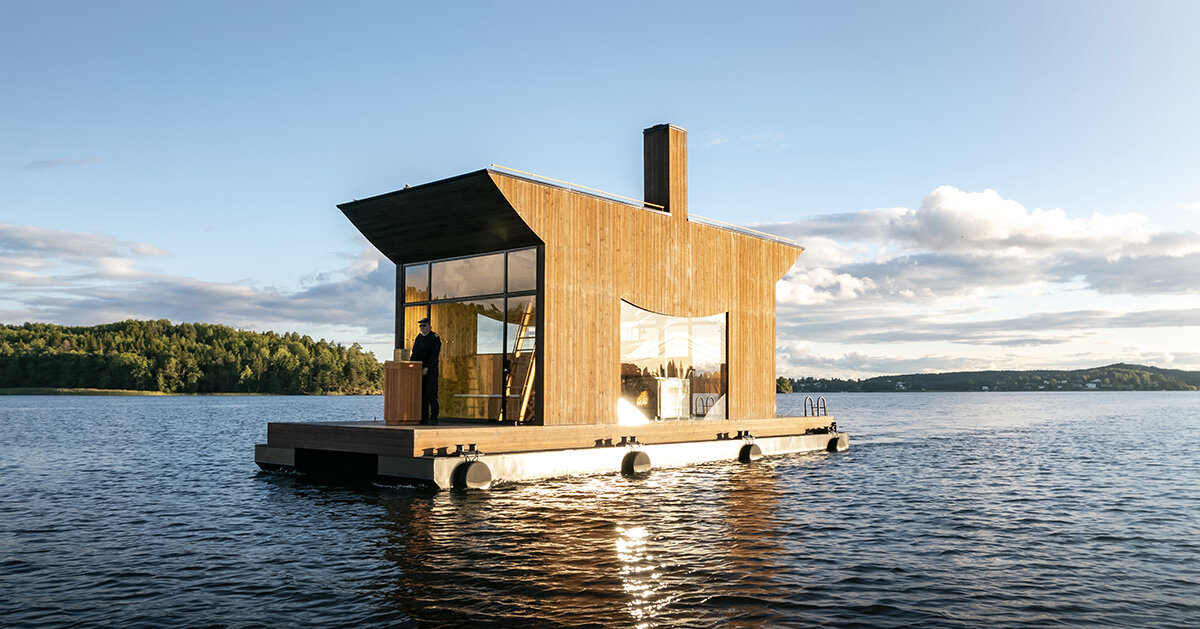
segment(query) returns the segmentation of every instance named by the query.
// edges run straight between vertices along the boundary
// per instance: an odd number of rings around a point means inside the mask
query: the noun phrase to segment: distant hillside
[[[797,379],[782,378],[777,379],[777,390],[782,392],[855,392],[910,391],[1058,391],[1103,390],[1131,391],[1200,390],[1200,372],[1167,369],[1122,363],[1097,368],[1073,370],[983,371],[883,376],[859,380],[803,378]]]
[[[168,320],[146,321],[132,320],[83,328],[36,323],[0,326],[0,389],[25,388],[74,388],[191,393],[344,394],[377,393],[382,390],[383,368],[374,356],[356,344],[348,347],[292,333],[283,334],[240,331],[224,325],[182,323],[175,326]]]

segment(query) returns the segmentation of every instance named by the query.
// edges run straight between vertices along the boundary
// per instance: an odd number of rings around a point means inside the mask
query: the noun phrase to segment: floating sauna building
[[[385,478],[452,486],[485,486],[491,482],[669,466],[725,459],[752,459],[764,454],[846,448],[848,439],[816,405],[806,405],[806,417],[775,417],[775,285],[803,250],[794,242],[688,215],[686,131],[671,124],[644,130],[644,201],[636,201],[502,167],[494,167],[338,206],[363,235],[397,266],[395,360],[387,363],[383,422],[269,423],[267,444],[256,446],[256,460],[263,469],[356,469]],[[442,342],[439,376],[440,423],[417,426],[421,367],[405,360],[422,317],[429,317]]]

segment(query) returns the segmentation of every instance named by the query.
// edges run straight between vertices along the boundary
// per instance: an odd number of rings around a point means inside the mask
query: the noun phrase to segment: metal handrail
[[[585,186],[578,184],[492,163],[489,167],[523,175],[544,181],[553,182],[565,186],[569,189],[576,189],[588,191],[605,197],[617,199],[658,210],[666,210],[665,206]],[[708,224],[768,240],[797,247],[801,247],[795,240],[715,219],[694,214],[689,212],[688,219],[701,223]]]
[[[799,247],[798,242],[792,239],[763,232],[746,227],[714,219],[693,214],[689,212],[688,216],[689,220],[699,219],[699,222],[712,224],[712,225],[756,236],[765,239],[775,241],[794,246]]]
[[[558,179],[495,164],[491,164],[491,168],[507,171],[561,184],[569,188],[574,188],[591,192],[604,196],[623,200],[655,208],[661,210],[666,210],[665,206],[660,205],[645,201],[619,195]]]

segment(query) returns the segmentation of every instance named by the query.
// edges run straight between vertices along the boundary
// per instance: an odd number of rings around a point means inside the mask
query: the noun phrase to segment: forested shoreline
[[[190,323],[173,324],[166,320],[129,320],[104,325],[73,327],[39,323],[0,326],[0,389],[89,389],[143,391],[166,393],[356,394],[376,394],[382,391],[383,368],[374,355],[357,344],[346,346],[293,333],[251,332],[216,324]]]
[[[167,320],[129,320],[107,324],[75,327],[41,323],[0,326],[0,389],[15,392],[104,392],[309,394],[377,394],[382,391],[383,365],[357,344],[346,346],[293,333],[251,332],[217,324],[187,323],[173,324]],[[1143,390],[1200,390],[1200,372],[1164,369],[1140,365],[1116,364],[1092,369],[964,372],[883,376],[857,380],[828,378],[777,378],[778,392],[982,391]]]
[[[967,391],[1141,391],[1200,390],[1200,372],[1157,368],[1150,366],[1119,363],[1102,367],[1074,370],[987,371],[916,374],[874,377],[863,379],[811,378],[777,378],[777,392],[790,393],[917,391],[942,391],[946,392]]]

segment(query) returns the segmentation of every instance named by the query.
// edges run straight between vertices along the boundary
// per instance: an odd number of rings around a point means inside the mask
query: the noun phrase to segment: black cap
[[[424,317],[418,320],[418,324],[422,324],[429,323],[430,321],[429,317]]]

